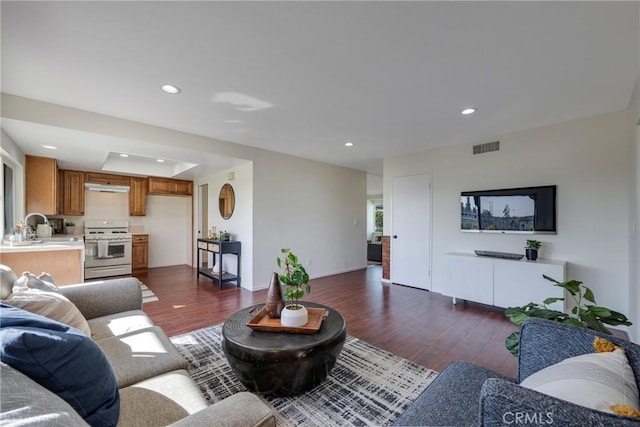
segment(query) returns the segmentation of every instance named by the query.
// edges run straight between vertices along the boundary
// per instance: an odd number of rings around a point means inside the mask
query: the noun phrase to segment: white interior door
[[[431,217],[431,174],[420,174],[394,178],[392,186],[392,222],[391,245],[391,282],[400,284],[430,290],[431,286]]]

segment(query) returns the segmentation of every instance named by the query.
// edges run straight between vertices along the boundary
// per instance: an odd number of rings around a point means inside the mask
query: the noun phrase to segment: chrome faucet
[[[30,238],[29,233],[30,235],[29,231],[31,230],[30,226],[27,221],[32,216],[40,216],[44,219],[44,223],[45,225],[49,225],[48,219],[47,218],[44,214],[36,212],[33,212],[26,215],[22,222],[25,226],[23,231],[25,240]]]
[[[28,220],[31,216],[35,216],[36,215],[41,216],[44,220],[44,224],[48,225],[49,223],[47,217],[43,214],[37,212],[34,212],[27,214],[23,220],[24,224],[28,224]]]

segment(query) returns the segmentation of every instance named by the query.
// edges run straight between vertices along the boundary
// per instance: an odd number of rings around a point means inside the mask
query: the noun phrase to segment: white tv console
[[[564,297],[564,290],[542,277],[546,275],[561,282],[565,282],[566,266],[566,261],[542,259],[536,261],[516,260],[477,256],[471,253],[449,253],[442,256],[440,269],[443,287],[443,294],[452,297],[455,305],[457,298],[505,308],[525,305],[531,302],[538,303],[549,297]],[[549,307],[564,311],[564,304],[560,300]]]

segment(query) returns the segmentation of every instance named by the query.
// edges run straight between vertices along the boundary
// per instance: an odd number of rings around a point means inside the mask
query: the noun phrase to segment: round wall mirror
[[[230,218],[234,212],[235,202],[235,195],[233,187],[227,183],[222,186],[219,195],[219,210],[221,215],[225,220]]]

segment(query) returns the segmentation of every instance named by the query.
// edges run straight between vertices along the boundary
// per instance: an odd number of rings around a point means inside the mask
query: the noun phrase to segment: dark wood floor
[[[381,266],[372,266],[367,269],[311,280],[312,292],[303,299],[332,306],[345,317],[349,334],[421,365],[440,371],[452,360],[466,360],[514,377],[518,360],[504,348],[504,338],[517,328],[508,321],[500,310],[478,304],[460,302],[455,307],[450,298],[435,293],[403,286],[381,283]],[[195,270],[187,265],[157,268],[135,275],[157,294],[159,301],[144,304],[144,311],[170,336],[221,323],[238,309],[265,302],[266,290],[252,292],[227,284],[221,291],[212,280],[202,276],[197,280]]]

